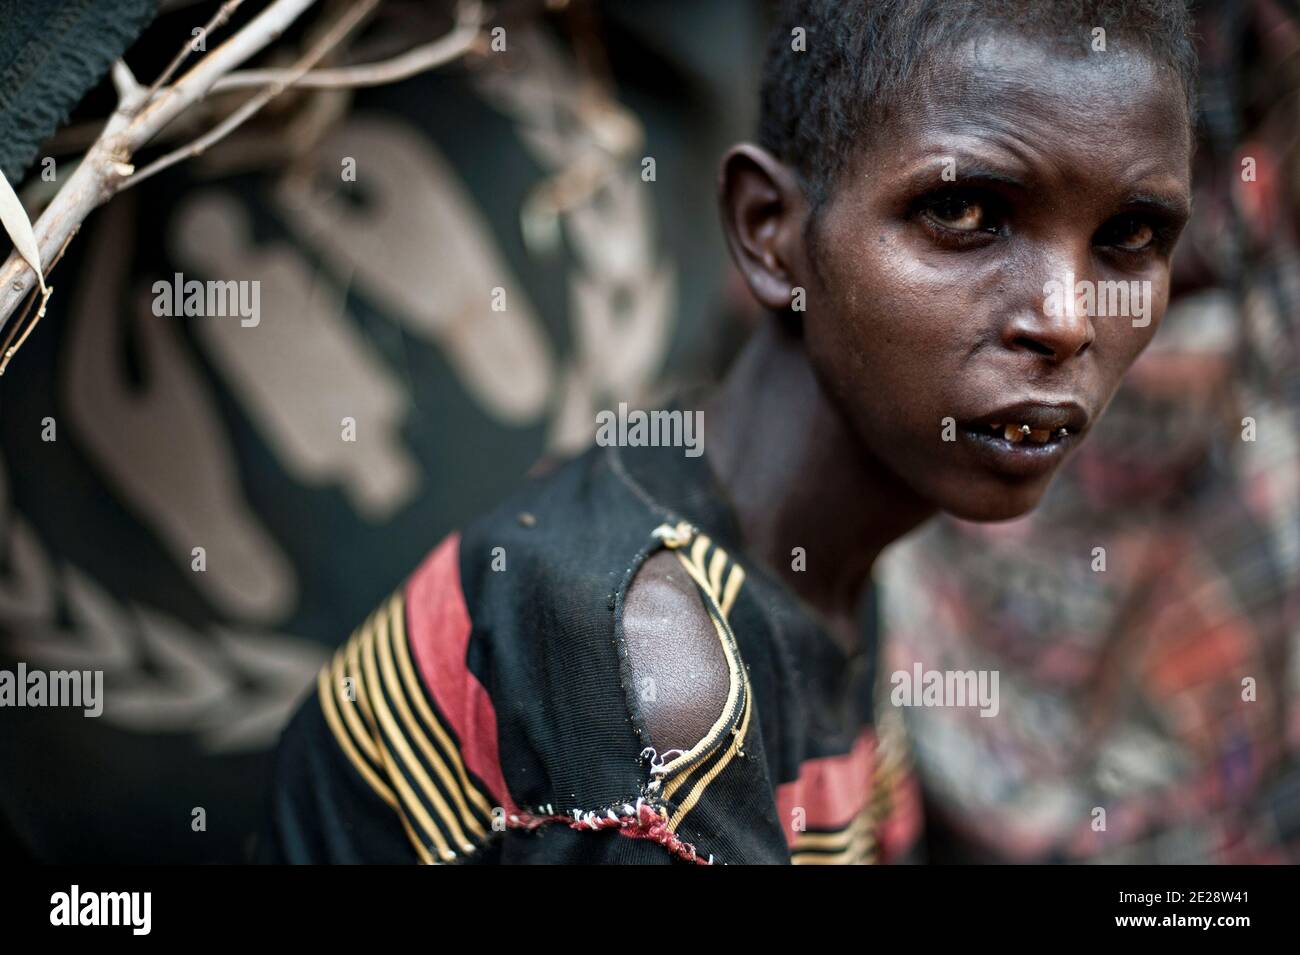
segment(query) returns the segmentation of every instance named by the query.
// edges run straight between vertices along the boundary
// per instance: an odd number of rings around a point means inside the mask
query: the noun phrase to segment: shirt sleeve
[[[493,804],[486,785],[467,766],[458,740],[421,686],[406,643],[403,601],[399,592],[369,618],[336,653],[319,674],[313,693],[304,703],[283,735],[276,761],[267,852],[270,861],[319,863],[450,863],[478,856],[493,840]]]
[[[569,712],[551,697],[542,710],[505,706],[499,727],[495,702],[469,662],[477,654],[457,568],[455,535],[434,551],[409,582],[361,625],[320,672],[315,687],[285,731],[275,762],[270,824],[260,855],[265,861],[286,863],[559,864],[692,864],[726,862],[783,861],[786,847],[770,810],[761,741],[750,718],[748,680],[742,680],[732,714],[690,759],[665,764],[662,773],[638,759],[636,746],[608,746],[602,731],[616,718],[601,697],[600,720],[588,724],[564,715],[571,731],[559,732],[554,716]],[[500,748],[504,739],[516,787],[507,787]],[[588,674],[574,674],[571,683],[582,692],[593,684]],[[544,731],[553,745],[535,746],[531,734]],[[501,699],[543,699],[539,692],[522,692]]]
[[[314,689],[285,730],[276,756],[270,823],[259,852],[260,861],[275,864],[668,864],[685,861],[660,842],[636,836],[639,829],[600,828],[609,817],[548,817],[494,806],[482,781],[465,766],[464,758],[416,678],[404,683],[406,647],[393,643],[392,615],[401,611],[394,601],[351,636],[320,673]]]

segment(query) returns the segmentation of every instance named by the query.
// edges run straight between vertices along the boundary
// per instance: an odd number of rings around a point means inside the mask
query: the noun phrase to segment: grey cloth
[[[17,183],[36,157],[43,142],[66,120],[71,110],[145,28],[156,14],[156,0],[0,0],[0,166],[11,183]]]

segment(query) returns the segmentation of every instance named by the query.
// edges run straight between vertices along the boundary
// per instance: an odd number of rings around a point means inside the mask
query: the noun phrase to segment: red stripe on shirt
[[[518,811],[506,786],[500,763],[495,710],[487,690],[467,666],[467,649],[472,628],[461,585],[459,569],[459,533],[452,533],[430,554],[407,582],[408,631],[411,649],[425,687],[443,717],[457,735],[464,764],[482,781],[494,799],[510,814]]]
[[[866,806],[871,796],[875,739],[873,731],[867,727],[858,737],[850,751],[845,754],[808,760],[801,764],[798,779],[777,786],[777,804],[788,844],[792,845],[800,833],[790,825],[795,808],[803,809],[807,828],[815,830],[835,830],[847,827]]]

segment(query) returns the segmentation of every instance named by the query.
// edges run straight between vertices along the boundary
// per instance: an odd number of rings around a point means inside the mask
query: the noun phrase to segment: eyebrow
[[[1026,180],[994,167],[983,163],[968,160],[964,163],[958,157],[957,174],[957,182],[967,180],[996,183],[1022,190],[1029,189]]]
[[[975,155],[960,147],[950,152],[933,154],[926,157],[909,178],[915,184],[930,175],[935,165],[942,167],[943,162],[950,158],[956,161],[956,178],[948,185],[956,185],[966,181],[997,184],[1023,192],[1030,192],[1034,176],[1019,176],[1008,171],[999,164],[990,162],[984,157]],[[1130,194],[1122,203],[1124,207],[1142,209],[1157,214],[1175,223],[1187,223],[1192,213],[1190,198],[1184,195],[1152,191],[1137,191]]]
[[[985,161],[963,156],[959,151],[953,155],[957,163],[957,174],[953,184],[964,182],[981,182],[998,184],[1022,191],[1030,191],[1030,180],[1015,175]],[[1185,196],[1143,191],[1130,194],[1123,202],[1123,206],[1146,209],[1161,214],[1170,219],[1184,222],[1191,218],[1191,203]]]
[[[1190,201],[1183,197],[1176,197],[1153,193],[1138,193],[1129,196],[1124,205],[1131,207],[1140,207],[1160,212],[1172,219],[1184,221],[1190,218],[1191,212]]]
[[[1029,190],[1029,180],[1008,171],[1004,168],[983,158],[976,157],[961,149],[930,155],[917,164],[914,173],[907,177],[911,181],[920,182],[931,176],[937,178],[946,160],[951,159],[956,162],[956,179],[946,184],[953,185],[964,181],[992,183],[1023,191]]]

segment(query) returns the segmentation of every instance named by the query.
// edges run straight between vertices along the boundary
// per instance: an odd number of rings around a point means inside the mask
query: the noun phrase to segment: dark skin
[[[792,313],[798,330],[790,333],[775,317],[755,333],[705,412],[707,458],[737,511],[747,549],[785,580],[850,654],[859,646],[857,610],[879,552],[940,510],[973,521],[1005,521],[1036,506],[1061,462],[1103,412],[1128,368],[1154,335],[1167,305],[1172,249],[1190,211],[1191,134],[1183,89],[1168,69],[1137,52],[1074,57],[1008,30],[988,32],[942,58],[942,70],[920,83],[906,108],[854,152],[809,230],[810,205],[793,170],[756,145],[737,145],[723,160],[719,186],[722,221],[732,257],[757,300],[772,313],[789,313],[796,286],[806,290],[806,311]],[[629,594],[624,624],[637,667],[650,675],[718,671],[706,617],[694,623],[677,602],[690,587],[665,553],[648,562]],[[1044,284],[1069,272],[1078,280],[1151,282],[1150,323],[1136,328],[1128,317],[1045,316]],[[646,719],[660,748],[690,745],[709,714],[688,718],[699,702],[699,685],[679,679]],[[991,447],[987,422],[1011,419],[1067,434],[1049,447]],[[956,159],[956,182],[941,179],[944,157]],[[806,571],[792,570],[792,548],[806,552]],[[944,419],[956,422],[956,440],[943,440]],[[682,641],[662,641],[664,625],[677,628]]]
[[[808,203],[792,170],[754,145],[737,146],[724,159],[719,185],[723,224],[733,257],[757,300],[773,312],[787,311],[795,286],[808,290],[800,337],[784,334],[772,323],[753,338],[705,415],[708,457],[738,510],[750,546],[853,645],[856,641],[855,611],[880,550],[939,510],[973,521],[1007,520],[1037,505],[1063,457],[1105,409],[1126,371],[1154,334],[1167,305],[1172,247],[1189,214],[1191,138],[1183,90],[1167,69],[1137,53],[1073,58],[1004,31],[973,40],[946,60],[940,76],[922,85],[918,101],[853,155],[816,222],[813,248],[807,238]],[[941,421],[970,422],[1020,401],[1072,416],[1064,451],[1032,468],[987,460],[964,434],[944,442]],[[1128,318],[1044,315],[1044,284],[1068,272],[1086,281],[1150,281],[1151,323],[1137,328]],[[808,554],[807,571],[790,570],[794,546]],[[942,181],[943,157],[956,158],[956,182]]]

